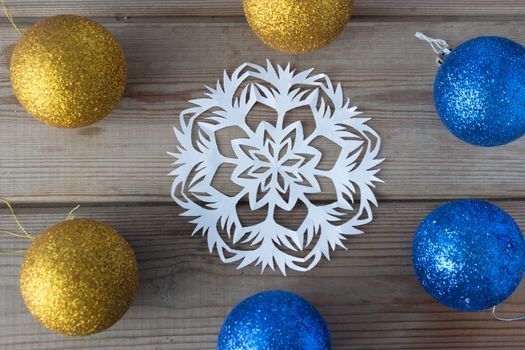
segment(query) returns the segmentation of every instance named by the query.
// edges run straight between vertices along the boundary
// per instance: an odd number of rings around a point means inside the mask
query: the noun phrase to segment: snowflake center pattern
[[[274,127],[266,122],[261,122],[255,133],[252,134],[250,138],[233,140],[232,145],[238,160],[231,179],[234,183],[249,190],[249,203],[252,210],[259,209],[267,205],[276,206],[289,211],[293,209],[298,199],[303,197],[305,193],[316,193],[320,191],[320,187],[312,171],[317,167],[322,155],[318,150],[307,145],[303,137],[303,131],[301,122],[296,122],[285,128]]]
[[[239,262],[239,268],[255,263],[274,269],[276,264],[284,274],[288,267],[302,272],[312,269],[324,256],[329,259],[329,252],[339,246],[344,248],[345,236],[363,233],[357,227],[372,221],[372,205],[377,205],[372,189],[378,180],[376,166],[383,161],[377,158],[380,147],[380,139],[376,132],[365,124],[369,119],[358,117],[359,113],[344,96],[340,85],[334,86],[326,75],[310,75],[314,69],[298,73],[288,67],[275,69],[269,61],[266,67],[243,63],[230,77],[225,73],[222,82],[218,82],[215,89],[209,88],[205,98],[190,101],[195,105],[180,114],[180,126],[174,128],[179,144],[176,152],[169,153],[176,159],[173,173],[172,198],[184,209],[183,216],[191,217],[195,227],[194,233],[201,232],[206,235],[210,252],[215,248],[224,262]],[[277,208],[291,213],[299,202],[306,207],[306,216],[298,229],[293,230],[276,222],[275,212]],[[311,144],[319,136],[339,146],[339,152],[334,165],[327,169],[319,169],[323,153]],[[234,167],[229,179],[241,189],[235,194],[226,194],[211,183],[224,163]],[[265,120],[252,129],[246,121],[256,103],[276,111],[277,119],[273,124]],[[246,136],[228,140],[234,152],[230,157],[221,153],[217,140],[220,131],[230,127],[240,128]],[[288,112],[301,107],[307,107],[316,126],[313,132],[305,135],[302,120],[286,124]],[[331,182],[335,189],[335,201],[319,204],[309,199],[309,195],[321,192],[320,179]],[[237,210],[243,199],[248,197],[247,204],[252,212],[264,212],[261,223],[244,225]]]

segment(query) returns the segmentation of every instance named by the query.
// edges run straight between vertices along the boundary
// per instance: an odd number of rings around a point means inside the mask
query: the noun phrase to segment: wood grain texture
[[[135,16],[243,16],[242,0],[114,0],[110,1],[100,0],[56,0],[52,1],[30,0],[5,0],[14,15],[20,17],[42,17],[66,13],[93,16],[114,16],[118,17]],[[465,0],[461,1],[449,0],[436,1],[428,0],[407,0],[403,1],[389,0],[355,0],[354,16],[439,16],[443,15],[462,16],[491,15],[510,15],[515,16],[525,14],[525,3],[520,0]]]
[[[353,22],[338,40],[324,50],[304,56],[289,56],[274,52],[259,41],[244,23],[217,23],[107,24],[109,28],[123,44],[129,64],[129,82],[124,100],[113,114],[94,126],[76,130],[60,130],[43,125],[27,115],[19,105],[10,88],[8,66],[10,54],[17,40],[17,34],[7,25],[0,26],[0,118],[2,122],[0,137],[4,146],[0,148],[0,187],[2,195],[18,202],[169,202],[171,159],[165,152],[175,150],[176,141],[171,128],[178,122],[178,114],[190,105],[185,101],[204,95],[204,84],[213,84],[225,68],[230,71],[245,61],[264,64],[265,57],[282,64],[290,62],[299,70],[316,67],[317,71],[329,74],[334,82],[342,82],[346,93],[365,115],[372,118],[370,123],[383,138],[382,156],[387,159],[380,175],[387,185],[380,185],[377,192],[380,199],[426,199],[466,197],[525,198],[525,166],[524,139],[503,147],[487,149],[470,146],[453,137],[440,122],[433,105],[432,88],[436,71],[432,49],[412,36],[419,30],[448,39],[452,47],[477,35],[496,33],[525,43],[524,21],[421,22],[375,21]],[[219,185],[229,191],[233,186],[226,175],[217,179]],[[333,189],[326,189],[317,199],[333,198]],[[334,157],[333,148],[326,146],[327,158]],[[302,118],[306,127],[313,127],[311,118]],[[254,118],[267,118],[267,114],[255,113]],[[229,141],[227,137],[219,141],[225,144]]]
[[[334,350],[363,349],[521,349],[525,338],[523,321],[509,324],[492,319],[489,311],[476,313],[454,312],[443,307],[429,297],[418,283],[411,266],[411,240],[420,220],[439,203],[432,202],[384,203],[376,212],[376,220],[365,228],[366,234],[349,238],[347,245],[350,251],[336,250],[331,262],[322,261],[316,269],[307,274],[292,273],[287,277],[268,271],[262,276],[258,267],[236,270],[234,265],[223,265],[215,254],[209,255],[204,237],[189,237],[192,227],[182,218],[178,218],[179,211],[174,205],[142,207],[81,207],[77,216],[105,221],[123,234],[135,250],[139,262],[141,283],[135,303],[123,319],[108,331],[88,338],[68,338],[52,334],[39,325],[26,310],[19,294],[18,274],[23,257],[0,255],[0,348],[5,349],[66,349],[215,350],[217,336],[222,322],[231,308],[243,299],[255,293],[270,289],[282,289],[298,292],[315,304],[326,319],[332,334]],[[54,208],[34,208],[18,209],[19,217],[30,232],[37,233],[62,219],[72,206]],[[515,315],[525,310],[525,286],[522,286],[510,299],[501,305],[500,311]],[[496,203],[515,217],[521,227],[525,227],[525,201],[503,202]],[[0,236],[0,248],[9,249],[27,248],[26,241]],[[0,227],[13,228],[12,219],[6,209],[0,209]],[[291,224],[300,218],[293,212],[288,219]]]
[[[525,322],[505,323],[493,320],[488,312],[464,313],[448,310],[430,298],[418,283],[411,265],[411,239],[421,219],[444,200],[461,197],[492,198],[525,228],[525,138],[507,146],[489,149],[471,147],[454,138],[442,125],[433,107],[432,86],[436,70],[432,49],[412,36],[418,31],[446,39],[453,46],[479,35],[502,35],[525,44],[524,0],[441,0],[356,0],[354,17],[340,38],[322,51],[302,56],[278,54],[262,44],[244,22],[240,0],[5,0],[20,26],[27,27],[39,18],[67,12],[99,18],[123,45],[129,64],[129,81],[125,97],[115,112],[99,124],[80,130],[59,130],[40,124],[24,112],[11,91],[8,72],[9,58],[19,36],[4,19],[0,25],[0,195],[17,203],[21,221],[34,234],[63,219],[74,204],[84,203],[77,216],[105,221],[120,231],[132,245],[139,261],[141,284],[135,303],[125,317],[110,330],[88,338],[68,338],[52,334],[41,326],[28,313],[19,294],[18,277],[22,256],[0,254],[0,349],[19,350],[106,350],[214,350],[220,327],[231,307],[254,293],[271,289],[283,289],[298,292],[316,305],[329,323],[335,350],[411,349],[426,350],[449,349],[523,349]],[[205,237],[190,237],[193,228],[169,197],[171,159],[165,152],[175,150],[176,141],[172,131],[179,113],[190,105],[185,101],[202,96],[205,84],[213,84],[226,68],[229,72],[245,61],[263,64],[266,58],[281,64],[291,62],[299,71],[313,67],[344,85],[345,92],[370,120],[384,141],[381,156],[386,158],[380,177],[387,182],[376,189],[380,202],[373,223],[365,227],[366,234],[348,238],[349,251],[335,250],[331,262],[323,261],[309,274],[290,273],[287,278],[268,270],[263,276],[256,266],[237,271],[234,265],[223,265],[215,253],[209,254]],[[514,316],[525,312],[525,284],[499,310]],[[0,249],[26,249],[29,243],[0,234]],[[296,209],[281,219],[290,226],[297,225],[305,213]],[[0,228],[15,228],[7,210],[0,207]],[[216,185],[230,193],[233,189],[226,175],[218,176]],[[252,117],[256,121],[272,117],[269,111],[257,110]],[[333,199],[333,188],[327,187],[315,200]],[[314,127],[310,119],[300,113],[292,117],[302,119],[307,129]],[[334,159],[333,146],[322,144],[329,161]],[[258,219],[261,214],[245,210],[248,219]],[[229,134],[225,135],[220,144],[227,148]]]

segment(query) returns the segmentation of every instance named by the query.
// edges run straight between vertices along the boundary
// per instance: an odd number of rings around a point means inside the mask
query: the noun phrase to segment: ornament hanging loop
[[[0,2],[1,4],[6,17],[12,25],[16,31],[20,34],[24,33],[23,32],[17,25],[14,20],[5,3],[4,0],[0,0]]]
[[[69,215],[67,215],[65,220],[74,220],[76,218],[74,214],[75,211],[80,208],[80,205],[78,205],[72,209],[68,214]]]
[[[7,234],[19,238],[29,239],[29,240],[33,241],[34,237],[30,234],[27,231],[23,226],[19,220],[14,210],[9,201],[5,200],[7,199],[0,198],[0,202],[2,202],[6,205],[14,219],[16,224],[23,233],[19,233],[4,229],[0,229],[0,233]],[[25,250],[0,250],[0,254],[16,254],[25,252]]]
[[[31,240],[31,242],[35,238],[30,234],[28,232],[23,226],[20,221],[9,201],[5,200],[7,199],[0,198],[0,202],[2,202],[6,205],[20,230],[21,230],[23,234],[21,234],[6,230],[0,230],[0,232],[6,233],[19,238],[27,238]]]
[[[497,320],[505,322],[512,322],[516,321],[525,320],[525,315],[520,316],[513,318],[507,318],[499,316],[496,312],[496,307],[498,306],[493,306],[492,311],[492,316]]]
[[[443,64],[444,60],[452,51],[446,41],[442,39],[435,39],[424,34],[418,31],[414,36],[421,40],[429,43],[436,54],[437,54],[436,63],[439,67]]]

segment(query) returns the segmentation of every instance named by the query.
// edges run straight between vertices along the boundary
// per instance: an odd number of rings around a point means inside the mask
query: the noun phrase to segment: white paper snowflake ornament
[[[179,144],[176,151],[168,153],[175,158],[171,193],[175,202],[184,209],[182,216],[191,217],[195,228],[194,234],[200,231],[206,235],[210,252],[215,248],[224,263],[238,262],[241,268],[253,263],[274,269],[276,265],[284,275],[287,268],[299,271],[309,271],[325,256],[329,260],[331,250],[343,245],[346,236],[363,233],[357,228],[372,221],[372,205],[378,206],[372,190],[379,181],[377,167],[383,160],[378,158],[380,139],[377,133],[365,123],[370,119],[360,117],[356,107],[351,107],[349,99],[344,98],[341,84],[334,87],[326,74],[311,75],[313,69],[298,73],[289,68],[275,67],[268,61],[266,67],[246,63],[237,68],[230,78],[225,71],[222,83],[218,81],[215,89],[207,87],[206,97],[190,101],[194,106],[180,113],[180,124],[174,128]],[[319,166],[324,155],[313,143],[319,136],[339,146],[335,162],[328,169]],[[306,215],[297,229],[292,229],[281,223],[276,212],[292,213],[300,202]],[[275,116],[274,120],[262,120],[255,127],[248,122],[257,104],[270,109]],[[318,203],[310,197],[321,192],[321,182],[332,182],[335,192],[333,201]],[[233,169],[229,175],[232,186],[216,186],[213,181],[222,166],[228,166]],[[252,212],[261,218],[257,224],[246,224],[237,208],[246,204]],[[287,119],[291,112],[305,107],[312,120],[291,121]],[[238,128],[244,136],[226,140],[218,138],[226,128]],[[306,123],[315,124],[315,129],[307,135],[304,129]],[[229,145],[230,154],[221,150]]]

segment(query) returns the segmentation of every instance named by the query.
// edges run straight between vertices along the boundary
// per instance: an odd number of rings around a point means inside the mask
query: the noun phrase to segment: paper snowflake
[[[358,117],[359,113],[344,96],[341,85],[334,86],[325,74],[311,75],[313,69],[297,73],[288,66],[284,68],[267,63],[266,67],[248,63],[242,65],[229,77],[225,71],[222,83],[218,81],[215,88],[207,87],[206,97],[190,101],[194,106],[180,113],[180,125],[174,128],[179,144],[176,151],[168,153],[175,157],[171,195],[175,202],[184,209],[183,216],[191,217],[196,231],[206,235],[210,252],[216,248],[221,260],[227,263],[238,262],[241,268],[253,263],[274,269],[276,265],[284,275],[287,268],[305,272],[312,269],[324,255],[329,260],[330,251],[342,245],[347,236],[363,233],[357,228],[372,221],[372,205],[378,206],[372,190],[378,172],[380,141],[378,134],[366,124],[367,118]],[[324,137],[339,146],[334,165],[327,169],[318,168],[324,154],[311,143],[318,137]],[[292,229],[280,223],[275,214],[277,210],[291,213],[300,201],[306,216],[298,228]],[[212,183],[219,169],[224,164],[233,168],[229,178],[240,190],[233,194]],[[293,109],[307,108],[316,130],[306,135],[301,121],[289,122],[286,117]],[[273,123],[268,120],[260,121],[256,127],[250,127],[247,121],[256,104],[269,108],[276,117]],[[335,192],[333,201],[318,203],[309,196],[321,192],[320,179],[332,182]],[[254,224],[244,224],[237,209],[246,202],[252,212],[261,211],[261,222]],[[218,142],[219,131],[233,127],[241,129],[244,136]],[[229,155],[221,151],[223,143],[229,144],[232,151]]]

